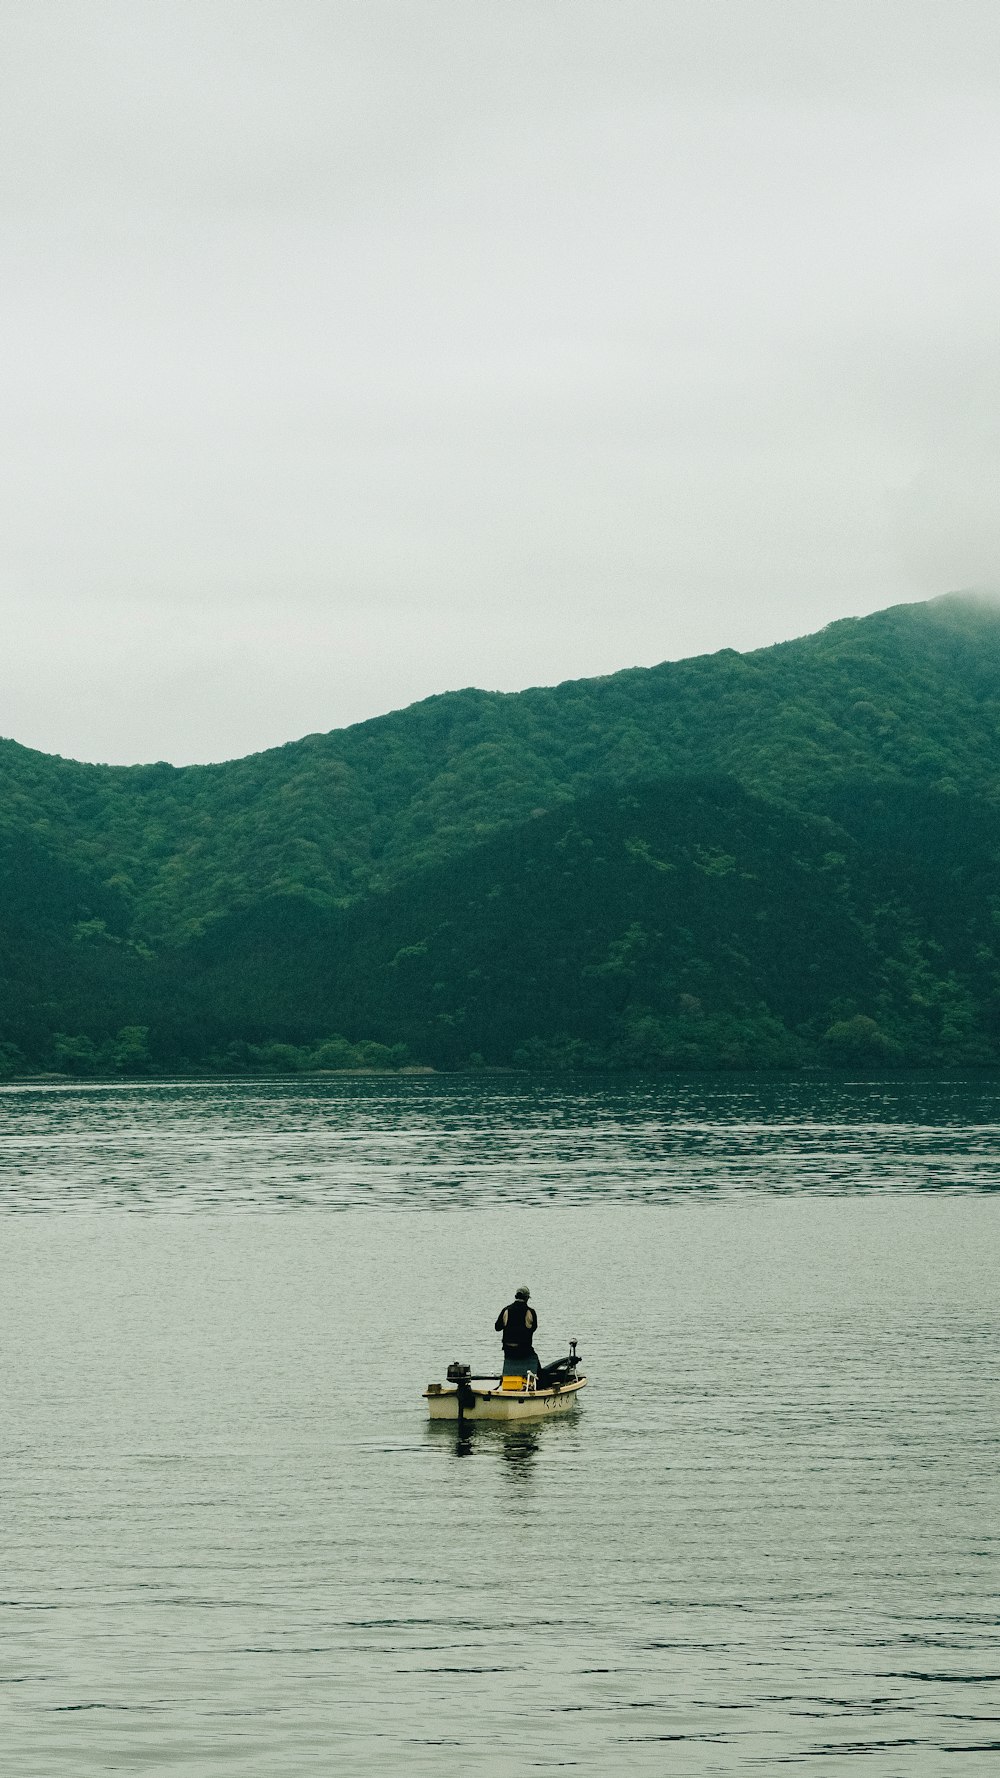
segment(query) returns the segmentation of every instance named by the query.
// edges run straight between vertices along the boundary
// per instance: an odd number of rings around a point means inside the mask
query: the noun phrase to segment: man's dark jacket
[[[502,1310],[495,1323],[495,1330],[502,1333],[502,1345],[505,1352],[531,1352],[533,1345],[533,1338],[538,1325],[537,1315],[525,1300],[518,1298]]]

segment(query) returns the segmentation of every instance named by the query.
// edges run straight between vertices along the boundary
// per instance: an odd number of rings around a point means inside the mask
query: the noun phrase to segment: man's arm
[[[506,1306],[501,1312],[495,1323],[495,1331],[501,1332],[506,1328],[508,1312]]]

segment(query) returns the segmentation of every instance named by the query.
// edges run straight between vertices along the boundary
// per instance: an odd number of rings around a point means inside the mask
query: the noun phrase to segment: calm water
[[[159,1773],[263,1778],[304,1774],[705,1774],[855,1771],[875,1778],[1000,1770],[1000,1371],[997,1278],[1000,1095],[991,1084],[699,1083],[614,1087],[370,1080],[286,1085],[0,1090],[1,1375],[0,1769],[20,1778]],[[482,1363],[494,1353],[493,1317],[523,1276],[539,1309],[543,1356],[579,1337],[591,1383],[578,1416],[532,1429],[429,1427],[420,1390],[454,1355]]]

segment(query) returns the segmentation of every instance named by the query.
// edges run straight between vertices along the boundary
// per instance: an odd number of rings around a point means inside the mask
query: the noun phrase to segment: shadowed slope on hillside
[[[308,1043],[329,1030],[406,1045],[414,1056],[448,1067],[474,1062],[631,1067],[796,1065],[802,1061],[924,1064],[987,1062],[995,1057],[1000,1003],[1000,967],[994,948],[1000,917],[1000,871],[994,810],[936,792],[844,786],[830,815],[798,815],[752,795],[728,779],[672,780],[582,799],[337,913],[299,897],[274,899],[225,918],[185,951],[163,956],[159,1040],[165,1054],[225,1047],[232,1039]]]
[[[412,1060],[448,1067],[493,1064],[606,1067],[860,1065],[976,1065],[1000,1060],[1000,838],[995,805],[916,785],[843,782],[809,813],[752,794],[731,779],[701,776],[607,790],[570,802],[338,909],[305,890],[269,897],[220,917],[193,939],[152,950],[128,938],[125,899],[23,834],[0,836],[0,1074],[31,1065],[84,1073],[184,1068],[331,1067]]]

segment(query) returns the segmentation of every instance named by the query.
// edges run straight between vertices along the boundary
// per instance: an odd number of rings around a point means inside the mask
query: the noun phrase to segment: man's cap
[[[515,1298],[518,1299],[528,1300],[530,1297],[530,1289],[526,1286],[519,1286],[515,1292]]]

